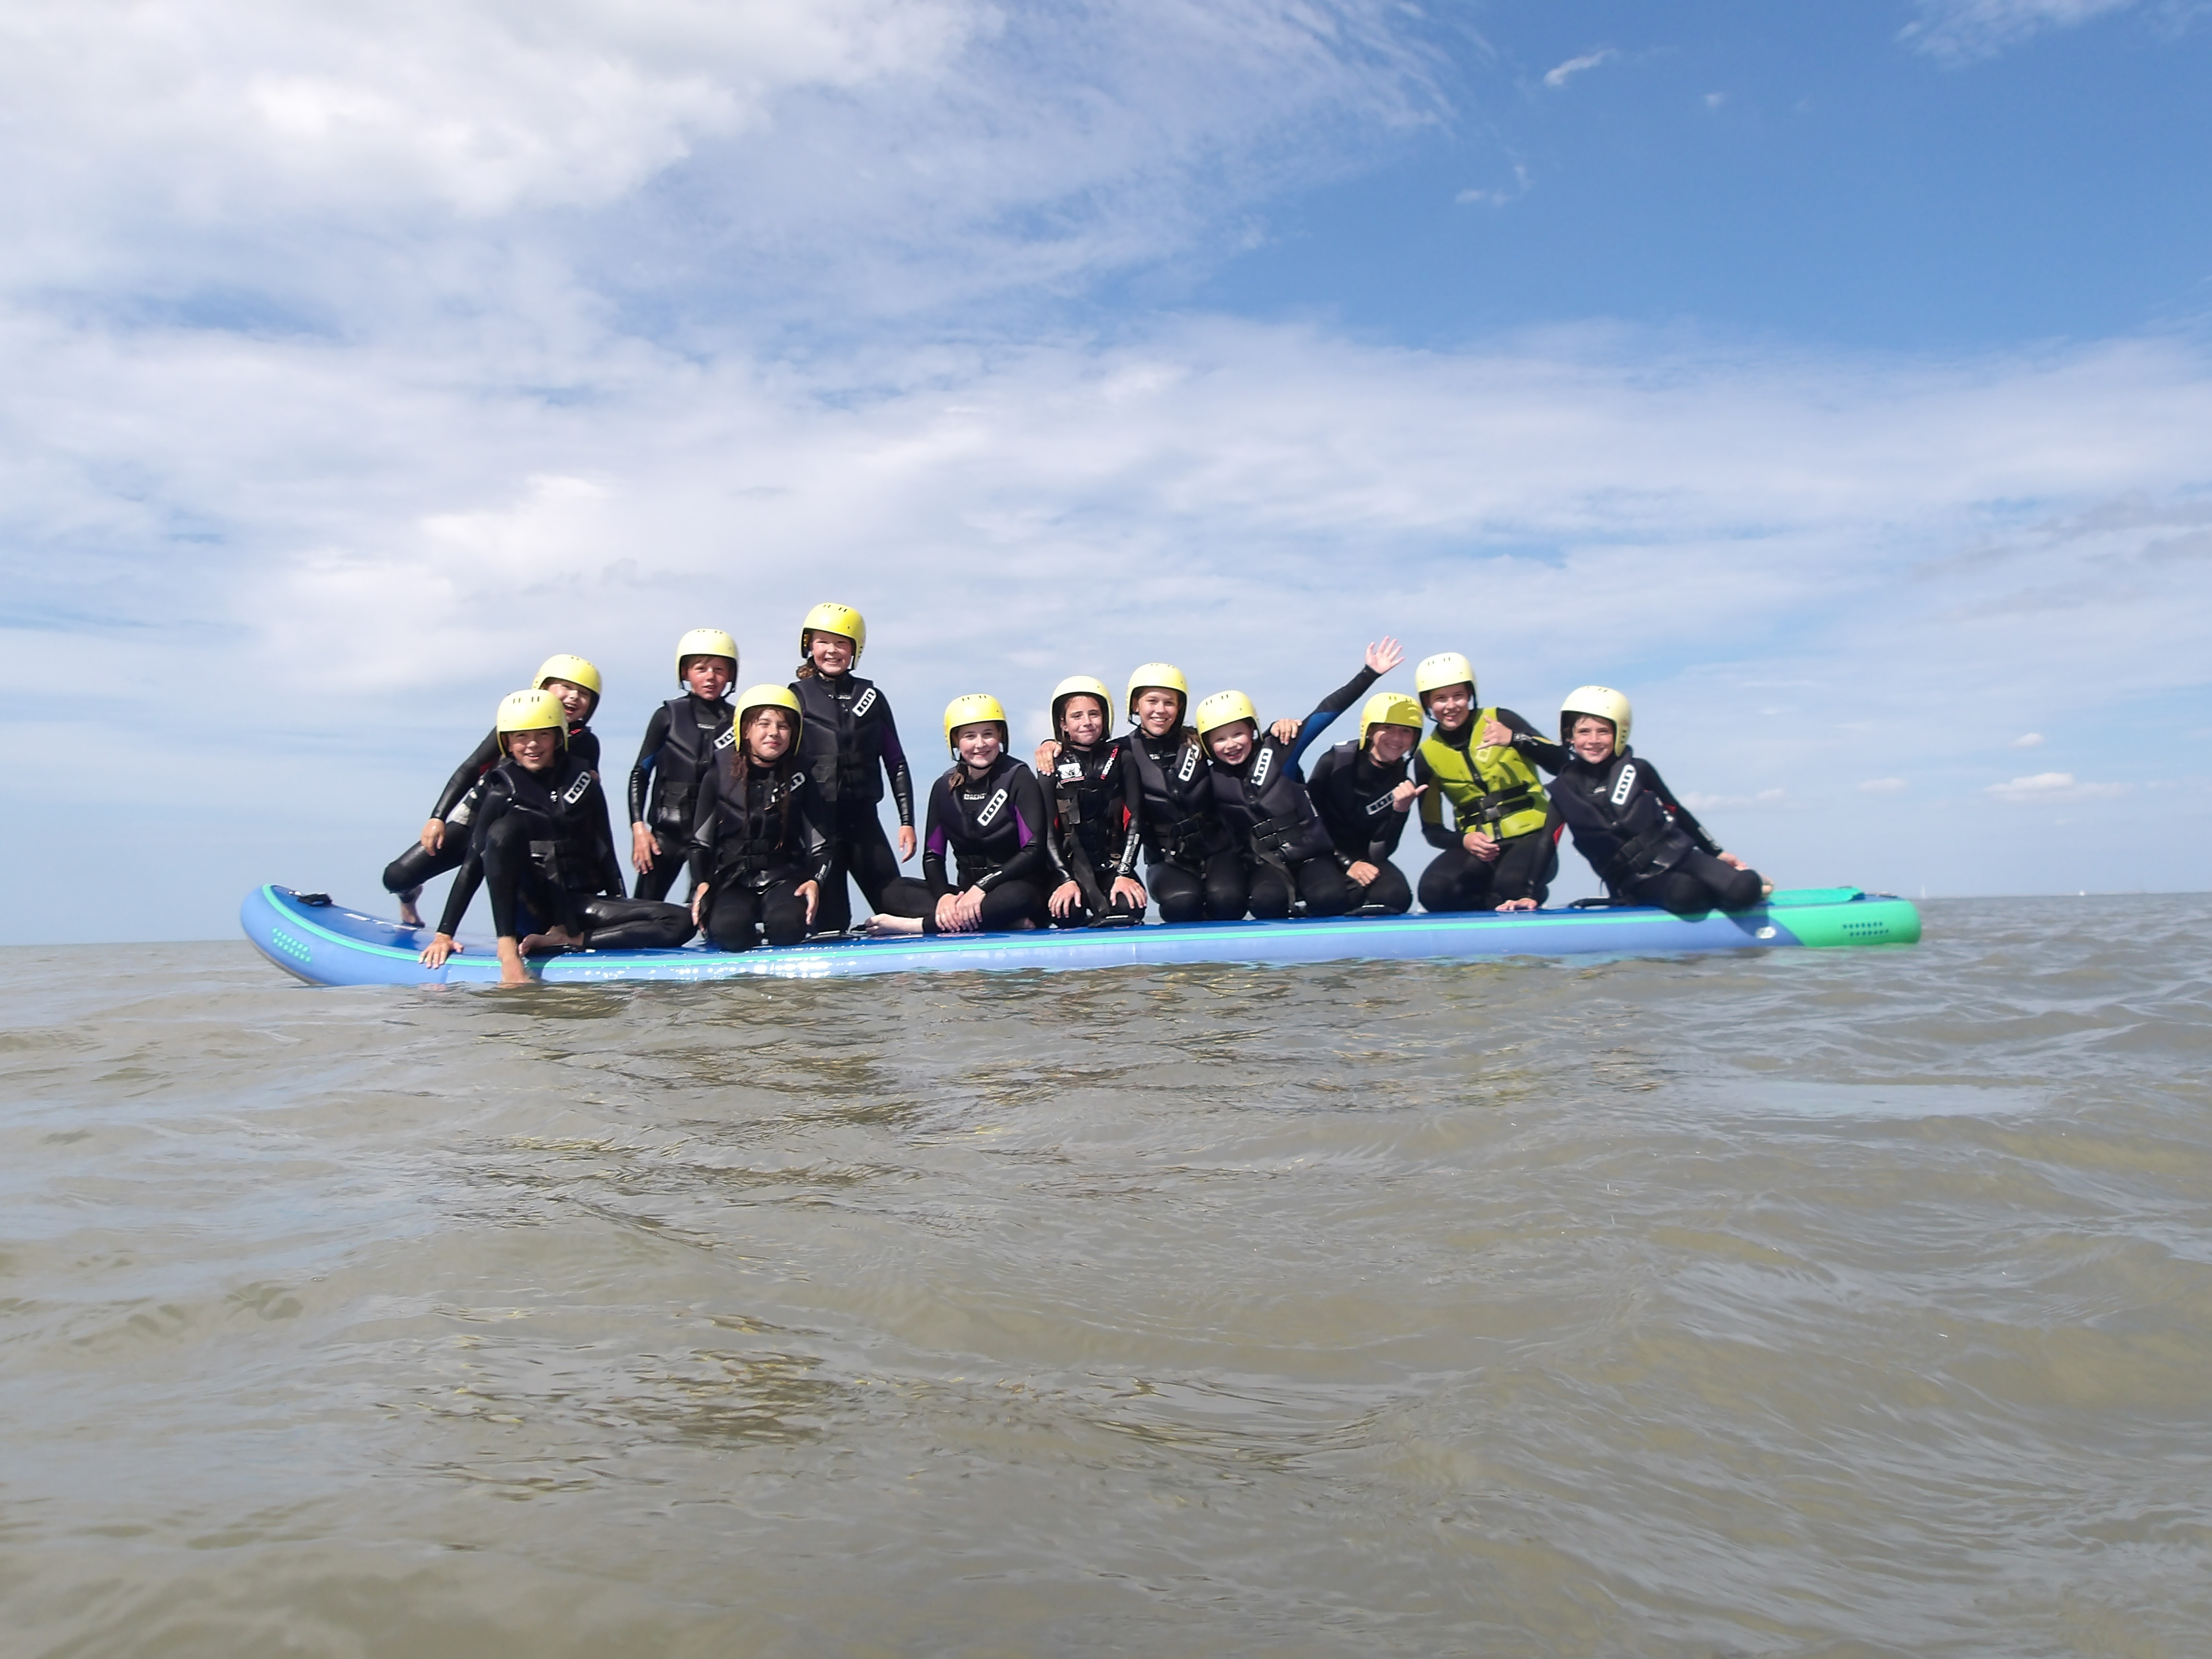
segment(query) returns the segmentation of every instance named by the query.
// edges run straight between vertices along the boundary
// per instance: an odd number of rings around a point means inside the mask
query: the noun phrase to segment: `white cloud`
[[[1895,777],[1883,777],[1864,781],[1857,785],[1858,791],[1866,793],[1891,793],[1901,792],[1910,787],[1906,780]]]
[[[2028,732],[2013,739],[2010,744],[2012,748],[2025,750],[2041,746],[2045,740],[2042,735],[2037,732]]]
[[[1532,180],[1525,165],[1516,163],[1514,168],[1514,182],[1510,186],[1489,189],[1468,188],[1458,192],[1455,199],[1459,204],[1507,205],[1528,194],[1532,186]]]
[[[1987,787],[1985,793],[2003,803],[2014,805],[2028,805],[2066,804],[2115,798],[2127,793],[2127,785],[2116,783],[2081,783],[2071,773],[2052,772],[2017,778]]]
[[[1900,37],[1917,50],[1953,63],[1963,63],[1990,56],[2045,29],[2073,27],[2107,13],[2131,7],[2136,0],[1920,0],[1921,19],[1901,32]]]
[[[1564,87],[1572,77],[1610,61],[1619,55],[1614,49],[1608,47],[1567,59],[1547,72],[1542,78],[1544,86],[1555,89]]]
[[[329,208],[421,199],[468,215],[495,214],[525,204],[604,203],[684,155],[698,137],[764,124],[779,94],[805,86],[848,90],[886,76],[936,73],[987,16],[953,0],[367,0],[335,7],[307,0],[27,1],[9,7],[0,84],[15,137],[76,157],[60,173],[92,161],[186,215],[269,212],[270,192]]]
[[[349,331],[402,308],[482,307],[506,282],[548,285],[580,271],[596,293],[679,297],[709,311],[864,316],[1073,278],[1223,240],[1237,205],[1290,181],[1337,175],[1398,131],[1436,118],[1443,106],[1408,13],[1384,0],[1128,0],[1000,6],[981,0],[367,0],[356,6],[229,0],[22,0],[0,24],[0,205],[18,231],[0,250],[0,286],[274,318],[278,325]]]

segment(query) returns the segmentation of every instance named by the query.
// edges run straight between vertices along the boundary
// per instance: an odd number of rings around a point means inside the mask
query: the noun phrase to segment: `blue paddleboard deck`
[[[568,953],[531,960],[532,971],[547,984],[633,981],[701,981],[756,977],[819,978],[902,972],[1048,969],[1202,963],[1279,963],[1384,959],[1462,960],[1507,956],[1654,955],[1781,947],[1911,944],[1920,939],[1920,917],[1910,902],[1848,887],[1779,891],[1754,910],[1684,916],[1645,908],[1213,923],[880,939],[837,939],[727,954],[697,942],[679,950]],[[464,939],[462,951],[437,969],[418,961],[431,933],[267,884],[247,894],[240,915],[246,938],[278,966],[308,983],[325,986],[496,983],[500,970],[490,940]]]

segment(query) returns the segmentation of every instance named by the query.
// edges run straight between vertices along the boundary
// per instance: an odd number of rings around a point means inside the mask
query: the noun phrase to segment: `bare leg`
[[[497,939],[497,951],[501,969],[501,984],[507,986],[517,986],[529,983],[530,980],[518,942],[512,937],[503,935]]]
[[[925,929],[922,919],[878,913],[869,917],[864,926],[868,934],[872,937],[919,936],[924,934]]]
[[[397,895],[399,906],[399,920],[402,925],[410,927],[420,927],[422,924],[422,920],[416,904],[423,890],[418,885],[406,889]]]

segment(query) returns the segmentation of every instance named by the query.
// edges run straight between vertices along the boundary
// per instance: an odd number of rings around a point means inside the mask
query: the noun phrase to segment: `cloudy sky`
[[[2212,16],[2185,0],[1872,0],[1852,7],[1377,0],[5,0],[0,6],[0,534],[11,940],[223,936],[248,885],[271,878],[368,904],[448,770],[544,653],[578,650],[608,672],[603,738],[625,764],[688,627],[732,629],[750,680],[788,678],[799,615],[824,597],[867,611],[872,671],[925,755],[948,696],[982,688],[1035,714],[1054,679],[1164,656],[1277,712],[1303,712],[1382,632],[1476,659],[1485,696],[1542,720],[1585,680],[1629,690],[1644,750],[1731,846],[1787,884],[1862,883],[1917,894],[2203,889],[2212,812]]]

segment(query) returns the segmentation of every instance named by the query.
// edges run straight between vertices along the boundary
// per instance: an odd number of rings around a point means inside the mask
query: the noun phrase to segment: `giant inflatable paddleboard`
[[[1133,927],[1111,929],[824,941],[727,954],[696,943],[678,950],[570,953],[532,960],[532,973],[548,983],[644,981],[703,981],[760,976],[811,978],[928,970],[1064,969],[1134,965],[1306,963],[1368,959],[1459,960],[1510,956],[1654,955],[1782,947],[1915,944],[1921,937],[1920,916],[1908,901],[1846,888],[1780,890],[1755,909],[1681,917],[1648,907]],[[313,985],[339,986],[496,982],[500,971],[490,940],[469,939],[441,969],[424,967],[417,957],[434,930],[409,927],[269,884],[247,895],[240,915],[246,937],[276,965]]]

